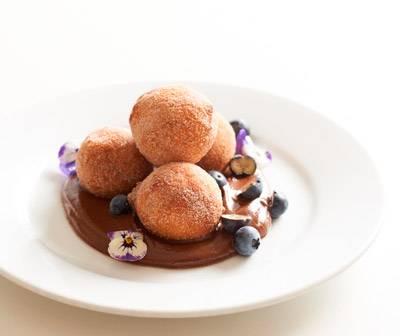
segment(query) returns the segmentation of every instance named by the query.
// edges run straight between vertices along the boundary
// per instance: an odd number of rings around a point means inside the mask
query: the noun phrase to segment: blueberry
[[[286,197],[285,196],[274,191],[273,203],[271,208],[270,211],[271,217],[274,219],[278,218],[287,210],[288,206],[288,201]]]
[[[251,183],[246,189],[238,195],[240,199],[245,200],[251,201],[261,196],[263,189],[263,184],[261,179],[257,178],[255,182]]]
[[[257,166],[256,161],[251,157],[247,155],[236,154],[230,161],[229,165],[230,169],[234,175],[235,177],[239,178],[252,175],[256,172]]]
[[[230,123],[232,127],[234,130],[236,136],[237,136],[240,129],[244,129],[246,131],[247,135],[250,135],[250,130],[246,123],[241,119],[235,119],[237,120],[232,120]]]
[[[227,184],[227,180],[225,176],[220,172],[215,170],[212,170],[208,171],[208,173],[210,176],[214,178],[220,188],[221,188]]]
[[[128,213],[132,210],[126,195],[120,194],[112,198],[109,205],[109,211],[111,215],[119,215],[123,214]]]
[[[234,247],[237,253],[244,256],[249,256],[253,254],[258,248],[260,244],[260,240],[261,238],[259,232],[254,227],[250,226],[244,226],[237,231],[234,238]]]
[[[221,217],[221,222],[225,230],[230,233],[233,234],[239,229],[244,226],[249,225],[250,225],[251,221],[251,217],[249,216],[233,214],[223,214]]]

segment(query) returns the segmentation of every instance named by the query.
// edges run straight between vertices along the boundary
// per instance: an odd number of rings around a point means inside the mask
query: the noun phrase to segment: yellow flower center
[[[133,241],[132,237],[128,236],[124,238],[125,242],[127,245],[131,245],[133,242]]]

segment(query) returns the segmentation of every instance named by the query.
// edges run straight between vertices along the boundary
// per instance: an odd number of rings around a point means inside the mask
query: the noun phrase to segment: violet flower
[[[72,142],[67,142],[61,146],[58,152],[59,163],[59,167],[63,174],[67,176],[68,177],[74,176],[76,173],[76,167],[75,163],[79,147]]]
[[[272,155],[270,151],[263,151],[258,148],[254,143],[251,137],[247,133],[245,129],[240,129],[237,136],[236,141],[236,154],[247,155],[252,157],[257,163],[257,167],[262,169],[268,165],[272,160]]]
[[[147,246],[143,239],[143,235],[139,232],[128,230],[121,231],[116,231],[107,233],[108,238],[109,236],[110,242],[108,248],[108,252],[111,258],[121,261],[125,261],[132,262],[137,261],[143,259],[147,252]]]
[[[243,146],[245,142],[246,137],[248,136],[246,130],[244,129],[240,129],[237,135],[236,140],[236,154],[243,154],[242,152]]]

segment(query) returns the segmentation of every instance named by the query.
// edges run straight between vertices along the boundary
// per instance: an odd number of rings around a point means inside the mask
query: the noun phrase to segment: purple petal
[[[112,240],[118,237],[122,237],[128,234],[133,233],[133,231],[131,230],[119,230],[121,231],[116,231],[108,232],[107,235],[110,240]]]
[[[60,148],[58,152],[58,158],[62,157],[62,156],[64,153],[66,148],[66,144],[63,144]]]
[[[272,161],[272,153],[270,151],[266,150],[265,153],[266,156],[268,160]]]
[[[76,165],[74,160],[73,162],[65,163],[67,164],[61,163],[60,162],[59,167],[63,174],[68,177],[72,177],[72,176],[76,175]]]
[[[140,256],[135,256],[128,253],[127,254],[123,256],[109,255],[114,259],[120,261],[127,261],[132,262],[140,260],[144,257]]]
[[[246,139],[247,133],[245,129],[240,129],[237,135],[236,140],[236,154],[242,154],[242,149]]]
[[[131,235],[134,240],[143,240],[143,238],[144,238],[142,233],[137,231],[133,231]]]
[[[78,150],[79,150],[78,146],[71,142],[65,142],[60,148],[58,152],[59,163],[59,167],[61,171],[65,176],[70,177],[74,176],[76,173],[76,166],[75,162]]]

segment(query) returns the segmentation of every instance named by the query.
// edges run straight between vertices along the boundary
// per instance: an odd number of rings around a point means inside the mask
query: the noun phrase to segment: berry
[[[112,198],[109,205],[109,211],[111,215],[119,215],[123,214],[128,213],[132,210],[126,195],[120,194]]]
[[[230,233],[233,234],[239,229],[244,226],[249,225],[250,225],[251,221],[251,217],[249,216],[240,215],[234,214],[223,214],[221,217],[221,222],[225,230]]]
[[[288,201],[286,197],[285,196],[274,191],[273,198],[273,202],[272,206],[270,210],[271,217],[274,219],[278,218],[287,210],[288,206]]]
[[[257,164],[253,158],[247,155],[241,155],[239,154],[234,156],[231,160],[229,164],[229,166],[232,172],[235,176],[236,177],[241,178],[239,177],[249,176],[254,174],[257,168]]]
[[[244,256],[249,256],[253,254],[258,248],[260,244],[260,240],[261,238],[258,230],[251,226],[245,226],[236,231],[234,239],[234,247],[237,253]]]
[[[208,171],[208,173],[210,176],[214,178],[220,188],[221,188],[227,184],[227,180],[225,176],[220,172],[215,170],[212,170]]]
[[[238,119],[236,120],[232,120],[230,123],[231,125],[234,130],[236,136],[237,136],[240,130],[240,129],[244,129],[246,131],[247,135],[250,135],[250,130],[248,126],[246,124],[242,119]]]
[[[251,201],[261,196],[263,188],[263,184],[261,179],[260,178],[256,178],[258,179],[253,183],[252,183],[248,186],[247,186],[246,190],[242,192],[238,195],[240,199],[245,200]]]

